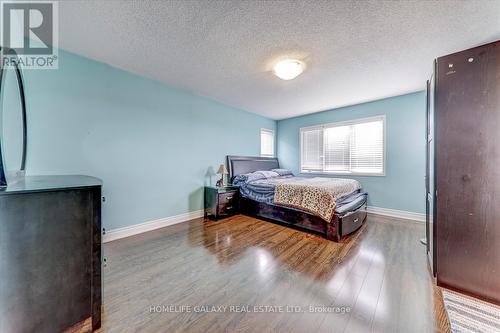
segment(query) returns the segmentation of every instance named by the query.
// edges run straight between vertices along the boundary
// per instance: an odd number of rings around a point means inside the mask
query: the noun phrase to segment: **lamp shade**
[[[221,164],[219,167],[219,168],[217,172],[217,174],[222,174],[220,175],[228,174],[228,170],[226,168],[224,164]]]

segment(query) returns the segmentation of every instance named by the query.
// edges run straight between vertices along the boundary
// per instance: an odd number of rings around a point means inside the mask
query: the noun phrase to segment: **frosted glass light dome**
[[[304,69],[304,65],[301,61],[293,59],[286,59],[277,63],[274,67],[274,74],[280,78],[284,80],[290,80],[295,78],[302,73]]]

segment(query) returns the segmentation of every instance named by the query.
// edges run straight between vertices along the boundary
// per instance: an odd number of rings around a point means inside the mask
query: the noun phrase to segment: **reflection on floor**
[[[423,247],[418,240],[424,235],[424,224],[369,215],[365,228],[340,245],[318,236],[240,215],[217,222],[204,222],[200,219],[105,244],[107,266],[104,271],[104,332],[111,332],[222,332],[226,331],[263,332],[269,331],[292,332],[416,332],[447,331],[449,327],[443,308],[439,290],[433,287],[428,271]]]

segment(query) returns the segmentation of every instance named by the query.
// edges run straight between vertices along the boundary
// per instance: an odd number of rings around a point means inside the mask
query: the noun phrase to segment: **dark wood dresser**
[[[205,217],[213,217],[216,221],[220,218],[227,217],[239,213],[239,188],[235,186],[227,186],[221,187],[209,186],[205,186],[205,192],[204,197]]]
[[[27,177],[23,180],[0,190],[0,332],[7,333],[39,332],[59,332],[91,317],[93,331],[101,327],[101,181],[95,178],[83,176],[42,176],[40,177]]]

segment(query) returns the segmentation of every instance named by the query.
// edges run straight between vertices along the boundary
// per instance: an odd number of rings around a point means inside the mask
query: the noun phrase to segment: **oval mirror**
[[[0,93],[0,129],[1,137],[0,141],[3,167],[5,178],[7,184],[20,180],[24,177],[26,146],[26,133],[24,89],[20,69],[11,66],[5,67],[1,70]]]

